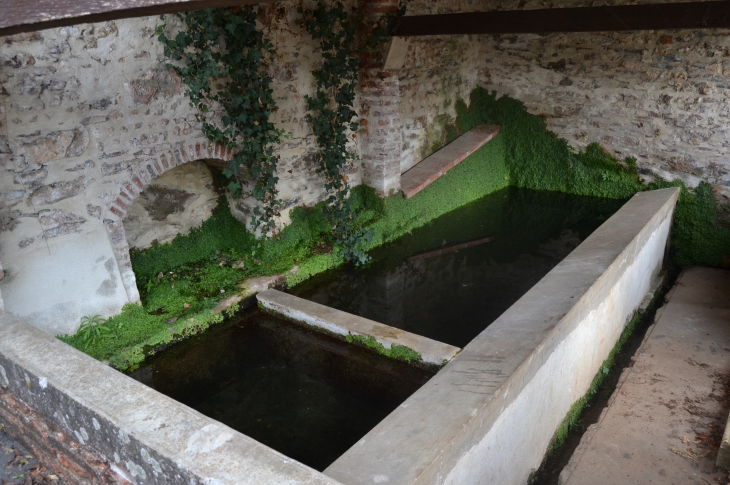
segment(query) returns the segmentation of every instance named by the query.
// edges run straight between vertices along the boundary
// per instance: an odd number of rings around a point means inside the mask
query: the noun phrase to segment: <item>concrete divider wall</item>
[[[348,485],[377,483],[400,484],[474,484],[479,483],[524,484],[532,470],[538,467],[553,435],[573,403],[584,394],[630,318],[645,296],[662,265],[678,190],[673,188],[638,194],[506,312],[468,345],[439,373],[324,472]]]

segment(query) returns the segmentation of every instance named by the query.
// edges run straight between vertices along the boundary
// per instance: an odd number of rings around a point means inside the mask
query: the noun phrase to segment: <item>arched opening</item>
[[[145,218],[144,211],[151,220],[162,218],[161,224],[179,209],[192,201],[200,200],[202,195],[195,196],[193,186],[200,185],[190,181],[188,189],[175,188],[176,174],[160,179],[163,175],[191,162],[202,163],[205,168],[205,160],[212,165],[223,165],[232,159],[233,150],[216,144],[203,142],[192,145],[178,147],[161,153],[136,169],[120,187],[119,194],[107,208],[107,217],[104,221],[114,252],[129,302],[140,302],[140,297],[130,259],[130,242],[127,235],[124,221],[129,213],[133,218]],[[155,235],[162,232],[160,228],[133,226],[133,239],[139,243],[151,242]],[[165,208],[152,214],[143,206],[153,200],[163,199]],[[201,174],[203,169],[198,165],[191,165],[177,174],[183,179],[176,182],[183,185],[186,172],[194,174],[197,169]],[[163,237],[173,236],[185,229],[181,226],[176,233],[174,229],[163,233]],[[135,202],[141,197],[141,209],[135,207]],[[203,195],[201,206],[205,207],[209,206]],[[202,209],[201,216],[206,212]],[[144,193],[151,186],[150,191]]]
[[[132,204],[123,222],[124,228],[130,248],[147,249],[155,243],[163,244],[172,241],[178,234],[188,234],[192,228],[200,225],[211,216],[218,203],[218,195],[214,182],[214,176],[205,161],[193,161],[174,168],[153,180]]]

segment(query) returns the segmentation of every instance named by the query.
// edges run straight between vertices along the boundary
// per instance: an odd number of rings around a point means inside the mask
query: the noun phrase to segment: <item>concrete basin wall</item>
[[[386,484],[525,484],[532,470],[539,466],[553,436],[572,404],[584,394],[627,323],[646,295],[662,266],[678,189],[673,188],[637,194],[542,280],[468,345],[432,379],[326,470],[326,474],[348,485]]]
[[[157,392],[74,349],[0,309],[0,421],[8,424],[6,431],[28,448],[45,456],[76,483],[256,485],[271,484],[469,484],[476,483],[522,484],[540,463],[552,437],[573,402],[581,397],[661,269],[678,189],[639,193],[496,321],[468,345],[431,380],[321,474]]]
[[[128,377],[7,313],[0,311],[0,420],[9,426],[5,429],[23,445],[44,457],[44,461],[70,479],[69,483],[86,484],[90,483],[203,485],[260,485],[283,484],[337,485],[336,481],[261,444],[256,441],[165,396]]]

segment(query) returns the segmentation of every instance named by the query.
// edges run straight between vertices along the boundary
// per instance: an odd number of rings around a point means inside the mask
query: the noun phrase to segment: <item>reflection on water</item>
[[[468,343],[524,294],[621,206],[625,201],[575,196],[557,193],[507,188],[442,217],[425,227],[373,252],[374,263],[366,269],[347,267],[322,274],[290,290],[292,294],[440,341],[461,347]]]

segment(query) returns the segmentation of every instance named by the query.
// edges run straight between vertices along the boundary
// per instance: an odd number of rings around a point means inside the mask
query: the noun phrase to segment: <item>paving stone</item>
[[[635,358],[633,366],[626,369],[614,393],[598,422],[590,427],[560,477],[560,485],[645,484],[728,484],[728,473],[714,467],[729,407],[730,371],[730,271],[698,267],[686,269],[670,294],[668,303],[659,313],[655,325],[651,327]]]

